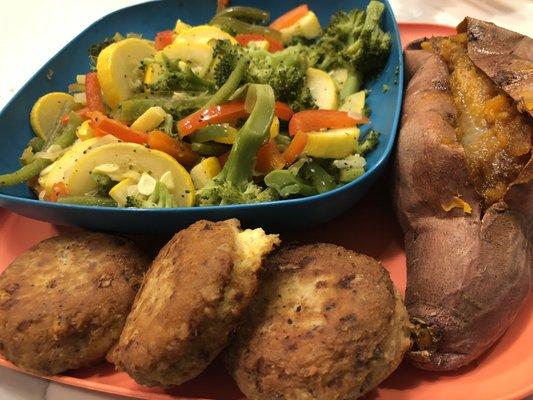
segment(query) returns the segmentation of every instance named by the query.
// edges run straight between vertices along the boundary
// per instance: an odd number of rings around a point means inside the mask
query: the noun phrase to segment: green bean
[[[215,125],[210,125],[197,131],[189,136],[191,142],[203,143],[204,142],[212,141],[216,139],[227,137],[231,134],[236,134],[237,129],[225,124],[219,124]]]
[[[211,22],[212,25],[218,25],[222,29],[230,32],[236,34],[243,33],[247,33],[260,34],[271,38],[277,41],[281,41],[281,33],[278,31],[264,26],[251,24],[230,17],[224,16],[219,17],[215,17]]]
[[[149,108],[155,106],[161,106],[166,112],[172,114],[174,117],[181,118],[182,113],[186,115],[202,107],[212,96],[205,93],[196,93],[194,94],[185,94],[181,96],[170,97],[162,96],[143,95],[138,97],[134,97],[123,101],[120,105],[120,120],[130,122],[135,120]]]
[[[229,17],[247,22],[257,23],[262,24],[267,23],[270,19],[270,13],[267,11],[252,7],[235,6],[237,7],[230,7],[223,10],[216,15],[215,18],[220,17]]]
[[[22,165],[28,165],[34,160],[34,156],[37,152],[41,151],[44,146],[44,140],[39,137],[33,137],[28,143],[23,152],[19,160]]]
[[[46,149],[57,136],[63,131],[64,127],[64,126],[61,122],[62,117],[67,114],[70,110],[71,109],[69,105],[64,105],[56,121],[54,126],[50,132],[46,132],[44,136],[45,138],[45,143],[42,149]]]
[[[68,122],[61,131],[55,138],[51,139],[50,144],[45,144],[44,150],[48,149],[51,145],[57,145],[64,149],[72,145],[76,138],[76,131],[78,127],[82,122],[82,118],[77,113],[71,112],[67,115],[69,116]]]
[[[192,143],[191,148],[193,151],[203,156],[218,156],[223,154],[229,150],[229,146],[222,144],[214,142],[207,142],[205,143]]]
[[[322,193],[333,190],[337,186],[333,178],[324,168],[314,161],[310,161],[306,166],[309,171],[309,176],[312,182],[318,193]]]
[[[164,121],[161,127],[162,131],[166,133],[170,136],[173,136],[173,127],[174,121],[173,116],[167,113],[165,117]]]
[[[317,191],[315,187],[306,183],[300,178],[289,170],[274,170],[265,176],[264,181],[267,186],[273,188],[278,192],[280,196],[284,198],[296,195],[309,196],[317,194]]]
[[[44,146],[45,142],[42,138],[38,137],[34,137],[28,142],[28,146],[30,146],[31,147],[33,152],[37,152],[42,150]]]
[[[81,124],[82,118],[77,114],[70,111],[68,124],[64,126],[60,123],[56,125],[60,128],[55,128],[53,132],[46,142],[42,150],[45,151],[53,145],[57,145],[64,149],[72,144],[76,137],[76,129]],[[34,158],[31,162],[18,170],[4,175],[0,175],[0,187],[16,185],[29,180],[37,175],[45,168],[53,162],[51,160],[39,158]]]
[[[88,206],[107,207],[117,207],[117,203],[112,199],[107,197],[85,196],[60,196],[56,202],[63,204],[80,205]]]
[[[0,175],[0,187],[7,186],[11,186],[19,184],[29,180],[34,177],[38,175],[42,170],[52,163],[52,160],[38,158],[33,160],[33,161],[19,169],[11,173]]]
[[[243,78],[245,73],[248,66],[248,62],[245,58],[240,58],[237,63],[234,70],[231,73],[226,81],[211,98],[205,105],[205,107],[215,106],[224,103],[234,94]]]

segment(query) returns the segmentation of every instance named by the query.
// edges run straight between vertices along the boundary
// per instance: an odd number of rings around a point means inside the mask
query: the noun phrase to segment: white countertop
[[[53,0],[17,0],[2,5],[0,16],[0,54],[3,54],[0,66],[0,110],[32,74],[71,39],[94,21],[112,11],[127,6],[142,2],[144,0],[79,0],[75,1]],[[533,24],[527,20],[533,15],[533,0],[445,0],[439,1],[417,0],[390,0],[398,21],[433,22],[455,26],[465,15],[490,20],[502,26],[533,36]],[[0,400],[113,400],[119,397],[81,390],[41,379],[0,367]]]

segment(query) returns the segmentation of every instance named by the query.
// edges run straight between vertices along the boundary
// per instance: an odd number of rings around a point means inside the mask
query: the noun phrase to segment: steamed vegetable
[[[144,172],[156,181],[161,180],[166,173],[170,174],[169,189],[173,194],[177,206],[191,206],[194,202],[194,186],[188,172],[172,157],[160,151],[148,149],[141,145],[133,143],[116,143],[101,146],[88,152],[77,160],[76,166],[66,178],[65,182],[71,195],[85,195],[96,189],[96,182],[91,178],[91,174],[95,172],[108,175],[112,180],[117,181],[130,177],[139,179]]]
[[[243,48],[220,40],[214,48],[215,65],[214,74],[217,85],[221,86],[225,82],[236,67],[238,60],[245,58],[250,61],[242,82],[249,83],[268,84],[273,88],[277,100],[288,103],[292,109],[314,108],[314,101],[306,84],[308,63],[299,46],[295,46],[273,53],[263,50],[251,48]]]
[[[357,118],[350,116],[347,112],[328,110],[309,110],[296,113],[291,120],[289,126],[289,133],[292,136],[299,132],[309,132],[314,130],[346,128],[355,127],[356,124],[366,123],[367,119],[363,117]]]
[[[136,38],[128,38],[112,44],[102,50],[98,56],[96,67],[98,80],[101,87],[104,100],[106,104],[113,108],[117,107],[122,101],[132,96],[135,92],[140,90],[142,82],[142,75],[141,62],[146,58],[153,56],[155,52],[154,47],[145,40]]]
[[[65,126],[58,121],[54,130],[49,135],[42,151],[45,152],[53,146],[64,149],[70,146],[76,138],[76,129],[81,123],[81,118],[75,112],[71,112],[68,114],[69,118]],[[41,158],[36,156],[29,164],[25,165],[20,169],[14,172],[2,175],[0,175],[0,187],[5,186],[12,186],[29,180],[35,177],[45,168],[52,163],[52,160],[48,158]]]
[[[336,68],[346,69],[347,75],[341,94],[341,100],[345,99],[350,95],[358,91],[363,81],[382,69],[386,62],[390,52],[391,42],[390,34],[383,31],[380,25],[380,19],[385,7],[380,1],[371,0],[367,7],[366,11],[360,10],[353,10],[348,12],[340,11],[331,18],[330,22],[323,35],[318,39],[317,43],[311,46],[309,55],[315,67],[324,70],[332,70]]]
[[[200,205],[231,204],[270,201],[276,198],[270,189],[265,189],[255,184],[252,179],[252,174],[256,161],[257,152],[268,136],[271,123],[274,116],[275,102],[274,92],[269,85],[249,85],[246,100],[246,106],[251,112],[246,122],[240,130],[235,143],[232,147],[227,161],[219,174],[199,190],[197,198]]]
[[[30,115],[30,122],[33,130],[38,137],[46,140],[47,138],[54,129],[56,124],[60,117],[68,113],[75,105],[74,98],[69,94],[61,92],[51,92],[39,98],[32,108]]]
[[[307,86],[316,105],[319,109],[336,110],[338,107],[338,92],[335,83],[329,74],[321,70],[313,68],[307,68]]]
[[[13,185],[27,180],[41,200],[78,203],[96,204],[152,208],[268,201],[283,197],[289,192],[299,196],[329,190],[357,176],[365,168],[349,157],[364,154],[377,144],[377,135],[370,134],[360,143],[357,125],[367,123],[366,91],[352,92],[370,76],[360,65],[378,72],[382,65],[376,61],[375,51],[379,46],[385,58],[387,36],[378,25],[384,5],[373,0],[365,11],[342,12],[334,16],[324,35],[316,14],[304,4],[271,22],[269,12],[258,8],[237,6],[223,9],[206,25],[192,26],[181,20],[149,39],[133,33],[115,35],[91,46],[89,52],[93,71],[80,71],[66,93],[51,93],[40,98],[32,109],[30,121],[38,137],[29,142],[19,159],[23,169],[1,177],[0,185]],[[284,189],[283,176],[289,181],[301,181],[299,189]],[[201,190],[195,196],[194,185]]]

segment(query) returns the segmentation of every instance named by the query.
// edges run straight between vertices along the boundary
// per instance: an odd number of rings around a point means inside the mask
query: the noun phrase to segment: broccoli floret
[[[178,207],[174,196],[169,190],[166,185],[158,181],[156,185],[152,194],[147,197],[140,194],[133,195],[126,198],[126,202],[125,207],[142,208],[173,208]]]
[[[214,82],[201,78],[193,72],[189,66],[183,69],[183,70],[171,63],[158,80],[149,86],[150,91],[154,93],[180,91],[211,91],[215,86]]]
[[[271,86],[252,84],[248,86],[247,101],[255,100],[251,114],[239,132],[236,142],[232,147],[228,159],[220,173],[203,188],[197,192],[197,203],[202,206],[211,205],[249,203],[271,201],[277,198],[275,191],[269,188],[263,188],[253,182],[252,175],[256,161],[256,156],[260,146],[268,139],[270,125],[273,120],[275,99]]]
[[[97,185],[97,186],[96,190],[99,195],[103,196],[107,196],[112,187],[116,184],[109,176],[99,173],[94,172],[90,174],[93,180]]]
[[[379,141],[379,133],[373,130],[368,133],[368,134],[363,142],[358,144],[357,147],[357,153],[364,156],[374,148],[376,147]]]
[[[359,90],[363,80],[368,78],[380,71],[384,66],[390,53],[391,41],[390,33],[383,32],[380,26],[380,19],[384,9],[383,3],[373,0],[368,5],[366,11],[354,10],[348,12],[340,11],[333,16],[324,34],[316,43],[307,49],[307,56],[310,63],[323,70],[330,70],[336,68],[346,68],[348,72],[348,77],[341,93],[343,99]]]
[[[306,85],[306,73],[308,65],[305,55],[305,48],[300,45],[292,46],[275,53],[270,53],[264,50],[251,47],[244,48],[225,41],[219,41],[215,46],[214,55],[216,62],[214,72],[215,81],[218,87],[222,86],[236,66],[239,59],[243,56],[250,61],[243,79],[243,83],[269,84],[273,89],[277,100],[288,103],[296,111],[317,107]]]
[[[362,156],[358,154],[354,154],[347,157],[343,159],[335,160],[331,163],[334,167],[339,169],[339,180],[345,183],[350,182],[363,175],[365,171],[364,168],[366,164],[366,160]]]
[[[115,36],[106,38],[100,42],[92,44],[88,49],[91,68],[94,70],[96,67],[96,63],[98,56],[103,49],[116,42],[116,38],[121,35],[117,33]],[[120,40],[122,39],[117,39]]]
[[[248,49],[248,55],[251,61],[250,65],[245,76],[245,82],[256,83],[269,84],[273,89],[278,100],[288,103],[296,111],[316,107],[313,99],[306,84],[306,72],[309,64],[303,54],[303,50],[301,45],[289,47],[273,54],[263,50],[253,49]]]
[[[216,61],[216,65],[214,69],[214,77],[216,85],[219,89],[226,82],[232,72],[235,68],[240,57],[245,56],[241,50],[240,47],[232,45],[229,41],[223,40],[218,40],[213,49],[213,57]]]

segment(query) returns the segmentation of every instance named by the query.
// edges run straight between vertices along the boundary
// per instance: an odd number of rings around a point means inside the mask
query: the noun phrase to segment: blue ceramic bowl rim
[[[393,121],[391,134],[384,152],[374,165],[362,175],[353,181],[327,192],[311,196],[299,198],[279,200],[268,202],[230,205],[183,207],[164,209],[121,208],[113,207],[101,207],[54,203],[49,202],[45,205],[51,208],[60,209],[83,209],[92,210],[97,209],[103,212],[119,212],[123,213],[140,212],[165,213],[180,212],[195,212],[201,210],[209,211],[220,210],[228,210],[254,208],[258,206],[267,207],[298,204],[304,204],[316,201],[325,200],[339,192],[349,189],[376,174],[391,155],[396,139],[403,97],[404,75],[404,69],[403,58],[401,53],[398,62],[399,69],[398,74],[398,85],[400,89],[396,101],[396,110]],[[58,51],[56,55],[60,53],[73,42],[100,21],[109,16],[121,12],[126,9],[137,7],[148,3],[161,2],[166,0],[151,0],[119,9],[105,15],[93,22]],[[391,6],[388,0],[381,0],[384,4],[393,21],[393,37],[398,49],[402,49],[397,21]],[[0,199],[14,200],[26,205],[38,204],[42,206],[43,202],[37,199],[29,199],[0,193]],[[39,68],[0,111],[1,114],[15,99],[18,93],[24,89],[41,71],[48,61]]]

